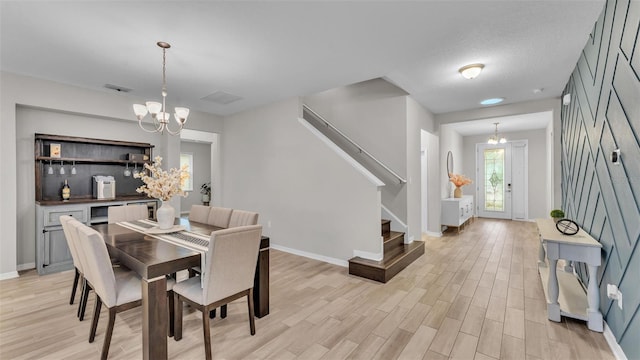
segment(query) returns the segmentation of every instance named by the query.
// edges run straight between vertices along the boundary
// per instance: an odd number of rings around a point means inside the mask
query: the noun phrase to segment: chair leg
[[[82,278],[84,279],[81,279],[81,290],[79,302],[77,312],[77,317],[80,318],[81,309],[84,295],[85,291],[85,287],[87,286],[86,279]]]
[[[89,343],[91,343],[94,341],[98,322],[100,315],[101,306],[102,302],[97,293],[96,294],[96,298],[94,306],[94,312],[92,320],[92,322],[90,330]]]
[[[222,319],[226,318],[227,314],[227,304],[221,306],[220,316]]]
[[[205,352],[206,360],[210,360],[212,359],[211,348],[210,327],[209,318],[206,314],[206,307],[203,311],[202,321],[203,323],[203,332],[204,338]]]
[[[102,360],[106,360],[108,356],[109,349],[113,331],[115,321],[116,313],[116,308],[114,307],[109,309],[109,313],[108,326],[105,335],[101,357]]]
[[[174,318],[175,316],[174,325],[174,340],[177,341],[181,340],[182,336],[182,317],[183,315],[182,302],[178,293],[173,292],[174,302]]]
[[[255,323],[254,314],[253,293],[253,288],[250,288],[248,292],[248,309],[249,315],[250,329],[250,333],[252,336],[255,335]]]
[[[173,291],[168,291],[167,294],[168,299],[169,317],[169,327],[168,332],[169,330],[168,336],[173,338],[175,329],[174,302],[174,295]]]
[[[216,317],[216,310],[215,308],[209,311],[209,318],[211,318],[212,319]]]
[[[74,279],[71,293],[70,298],[70,300],[69,304],[72,305],[73,305],[75,297],[76,292],[76,288],[77,288],[80,276],[80,274],[77,268],[74,267],[75,271]]]
[[[85,284],[83,292],[83,295],[79,310],[79,321],[83,321],[89,294],[91,287],[85,280]]]

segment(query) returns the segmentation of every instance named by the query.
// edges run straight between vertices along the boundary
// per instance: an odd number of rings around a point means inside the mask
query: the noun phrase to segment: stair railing
[[[314,111],[305,104],[303,104],[303,119],[305,112],[311,115],[318,121],[322,122],[327,127],[331,129],[355,147],[358,151],[360,153],[365,155],[390,174],[401,184],[406,184],[407,181],[375,157],[364,149],[357,143],[328,121]]]

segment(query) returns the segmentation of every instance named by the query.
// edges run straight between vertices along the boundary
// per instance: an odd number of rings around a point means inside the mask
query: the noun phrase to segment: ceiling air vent
[[[127,93],[131,91],[133,89],[126,88],[124,87],[111,84],[105,84],[104,87],[108,89],[113,90],[120,92]]]
[[[204,97],[200,100],[203,100],[223,105],[227,105],[234,102],[242,99],[242,97],[220,91],[218,91],[214,93]]]

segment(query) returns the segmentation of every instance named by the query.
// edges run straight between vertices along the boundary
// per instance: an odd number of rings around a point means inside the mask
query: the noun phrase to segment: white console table
[[[564,235],[556,229],[555,222],[551,219],[536,219],[540,237],[539,261],[538,268],[547,302],[548,319],[557,322],[561,321],[561,316],[566,316],[587,321],[589,330],[603,332],[603,318],[599,308],[599,292],[597,282],[598,267],[601,263],[601,244],[582,229],[575,235]],[[589,278],[586,295],[578,279],[572,272],[557,270],[557,263],[558,259],[587,263],[589,272]],[[548,267],[544,259],[548,259]],[[564,269],[572,270],[571,266]]]

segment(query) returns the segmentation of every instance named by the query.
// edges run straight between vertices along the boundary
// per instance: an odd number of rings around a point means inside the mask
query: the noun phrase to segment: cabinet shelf
[[[142,161],[107,159],[98,159],[82,158],[60,157],[37,156],[34,160],[47,163],[51,161],[57,166],[60,161],[67,163],[75,162],[77,164],[116,164],[120,165],[133,164],[138,164],[142,165],[146,163],[151,163],[151,161]]]

